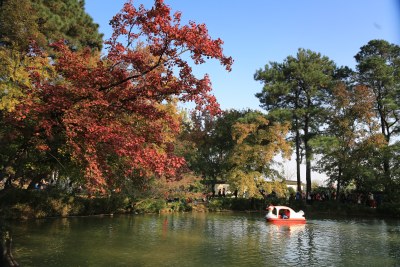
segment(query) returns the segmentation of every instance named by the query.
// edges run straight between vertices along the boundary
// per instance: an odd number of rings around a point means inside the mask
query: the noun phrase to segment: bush
[[[135,203],[135,211],[139,213],[156,213],[166,208],[166,204],[165,200],[161,199],[144,199]]]
[[[377,208],[377,212],[382,215],[390,217],[400,218],[400,203],[383,203]]]
[[[64,217],[74,215],[91,215],[100,214],[121,213],[126,211],[129,200],[121,195],[113,195],[109,197],[99,197],[90,199],[82,196],[77,196],[59,191],[55,190],[36,190],[14,189],[4,190],[0,192],[0,216],[6,218],[19,219],[39,218],[59,216]]]
[[[229,210],[231,207],[231,202],[229,198],[224,198],[218,197],[220,198],[213,198],[209,201],[208,208],[211,211],[216,211]]]
[[[180,200],[182,201],[179,201],[167,203],[167,207],[171,209],[171,211],[180,211],[184,212],[187,211],[191,211],[192,209],[192,202],[189,203],[189,202],[185,200]]]
[[[215,211],[232,210],[236,211],[257,210],[264,210],[266,205],[265,206],[265,201],[262,199],[258,199],[254,198],[250,199],[240,198],[214,198],[209,201],[208,207],[210,211]]]

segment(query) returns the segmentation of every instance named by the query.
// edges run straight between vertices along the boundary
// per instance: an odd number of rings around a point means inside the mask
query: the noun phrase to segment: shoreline
[[[134,199],[125,195],[112,195],[105,197],[95,197],[91,198],[57,191],[43,191],[11,190],[0,192],[0,219],[5,220],[24,220],[50,218],[84,217],[91,216],[112,216],[122,214],[133,215],[151,213],[201,212],[231,212],[266,213],[265,208],[271,204],[288,206],[296,211],[303,210],[308,218],[318,217],[341,218],[361,218],[400,219],[400,203],[384,203],[375,209],[364,204],[342,203],[334,200],[318,201],[308,204],[303,201],[290,202],[285,199],[272,198],[264,199],[254,199],[218,197],[202,201],[193,200],[189,201],[185,198],[172,202],[167,201],[161,198],[154,198]]]

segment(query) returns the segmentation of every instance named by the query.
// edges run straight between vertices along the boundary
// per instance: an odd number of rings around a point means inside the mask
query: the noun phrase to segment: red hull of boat
[[[270,222],[276,224],[305,224],[306,222],[306,220],[304,219],[267,219],[267,222]]]

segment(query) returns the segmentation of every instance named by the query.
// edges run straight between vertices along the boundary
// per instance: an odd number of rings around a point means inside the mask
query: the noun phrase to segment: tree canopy
[[[181,12],[174,12],[161,0],[155,0],[153,7],[135,6],[131,0],[109,21],[114,33],[104,43],[104,56],[99,52],[103,48],[102,35],[98,31],[98,26],[84,10],[84,1],[4,0],[0,4],[0,179],[7,178],[7,183],[16,178],[33,182],[41,178],[62,176],[85,185],[90,192],[117,191],[130,185],[135,192],[159,183],[158,178],[178,178],[185,170],[186,184],[201,177],[209,182],[226,181],[234,188],[252,197],[267,186],[267,178],[277,181],[280,175],[273,167],[273,157],[281,153],[287,158],[291,152],[290,145],[294,146],[296,156],[298,191],[301,186],[300,165],[305,157],[307,193],[311,191],[311,169],[327,173],[331,182],[337,182],[339,192],[341,187],[354,184],[361,190],[376,189],[394,193],[396,188],[400,188],[398,147],[399,121],[400,47],[383,40],[372,40],[362,47],[355,57],[357,64],[354,71],[346,67],[337,67],[333,61],[317,52],[300,48],[295,56],[289,56],[282,62],[271,62],[255,73],[254,78],[262,83],[263,89],[256,95],[266,112],[230,110],[221,111],[212,91],[210,76],[196,77],[192,68],[209,60],[216,60],[229,72],[233,63],[232,58],[224,55],[222,47],[224,41],[210,37],[206,25],[190,21],[186,24],[181,23]],[[195,108],[188,119],[178,108],[180,102],[194,102]]]
[[[230,165],[228,161],[228,156],[232,153],[235,143],[232,137],[233,126],[239,118],[243,117],[249,111],[225,110],[216,116],[212,116],[207,112],[192,112],[190,118],[184,122],[184,128],[179,139],[183,142],[186,142],[187,145],[183,154],[187,160],[190,169],[206,180],[212,182],[224,180],[224,174],[230,169]]]
[[[298,191],[300,188],[300,165],[302,157],[302,150],[304,148],[306,164],[306,170],[307,192],[311,192],[311,162],[313,153],[309,143],[312,137],[316,135],[325,122],[325,112],[328,94],[333,83],[333,77],[336,66],[329,58],[311,50],[299,49],[296,57],[288,56],[283,63],[272,62],[256,72],[253,78],[263,83],[263,91],[255,95],[259,98],[261,104],[268,112],[269,116],[285,121],[290,121],[293,134],[296,154]]]
[[[41,0],[3,0],[0,6],[0,42],[12,44],[15,48],[16,44],[25,48],[28,46],[28,42],[33,39],[43,48],[49,43],[55,42],[62,39],[66,41],[71,48],[76,50],[88,47],[101,51],[103,40],[103,35],[98,32],[99,25],[93,22],[93,20],[85,11],[84,6],[85,2],[80,0],[67,0],[69,1],[59,0],[47,1]]]
[[[289,129],[289,123],[270,122],[262,112],[249,112],[235,123],[232,130],[232,137],[236,142],[234,147],[228,158],[231,167],[226,174],[227,179],[233,188],[237,189],[241,192],[245,192],[247,197],[253,197],[262,191],[268,179],[271,182],[276,180],[279,176],[273,166],[273,160],[276,155],[282,154],[284,158],[289,158],[291,154],[290,144],[285,139]]]
[[[182,55],[187,51],[195,64],[203,64],[206,58],[215,58],[230,71],[232,59],[222,54],[222,39],[214,40],[209,36],[205,25],[192,22],[187,25],[180,25],[180,12],[170,15],[170,8],[160,0],[156,0],[153,8],[148,10],[141,6],[137,8],[130,3],[126,3],[120,13],[110,21],[115,33],[106,43],[108,54],[102,58],[88,49],[77,51],[63,41],[52,44],[56,56],[51,64],[59,75],[51,78],[43,74],[48,62],[30,69],[30,80],[33,86],[26,88],[26,96],[23,102],[19,103],[10,117],[14,124],[34,125],[32,133],[36,142],[36,148],[44,154],[48,153],[58,160],[68,154],[72,162],[82,169],[88,188],[104,189],[115,181],[122,172],[124,177],[162,175],[173,175],[178,168],[184,164],[183,158],[175,156],[172,142],[169,138],[169,133],[179,133],[179,122],[164,106],[175,98],[181,101],[194,101],[199,109],[206,109],[215,114],[220,110],[214,96],[210,94],[211,88],[209,77],[196,78],[192,73],[192,69]],[[32,56],[40,58],[47,58],[46,51],[36,47]],[[115,172],[115,168],[122,170]]]
[[[392,136],[399,135],[400,125],[399,123],[400,119],[399,90],[400,78],[400,46],[388,42],[384,40],[372,40],[367,44],[361,47],[359,52],[355,56],[358,71],[357,80],[360,84],[364,85],[372,91],[375,99],[374,104],[375,113],[380,125],[381,133],[385,138],[387,143],[387,148],[381,156],[383,164],[383,175],[387,189],[391,190],[393,181],[391,171],[393,163],[390,162],[393,157],[391,146]]]

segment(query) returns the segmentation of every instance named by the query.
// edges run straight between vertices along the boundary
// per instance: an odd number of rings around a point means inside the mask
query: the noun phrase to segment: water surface
[[[328,219],[308,220],[305,225],[279,226],[267,223],[263,218],[264,214],[228,213],[178,213],[174,214],[118,216],[110,217],[85,217],[39,220],[12,224],[12,231],[14,242],[14,255],[21,266],[247,266],[400,266],[400,222],[396,220],[336,220]]]

